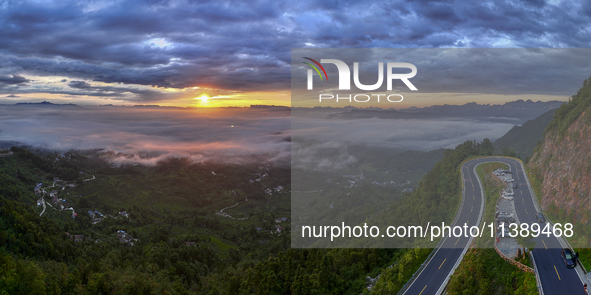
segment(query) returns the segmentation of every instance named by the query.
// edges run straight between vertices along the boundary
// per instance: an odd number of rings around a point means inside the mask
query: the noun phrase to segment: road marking
[[[475,200],[475,195],[473,195],[473,200]]]
[[[446,257],[444,260],[438,269],[440,269],[443,264],[445,263],[446,259]]]
[[[468,173],[470,180],[473,190],[475,190],[474,187],[474,185],[471,179],[471,175],[472,174]]]
[[[554,265],[555,270],[559,280],[561,280],[561,279],[558,273],[556,266]]]
[[[473,205],[471,208],[471,213],[473,210]]]
[[[524,209],[527,215],[529,213],[527,211],[524,207]]]
[[[458,239],[454,245],[454,246],[457,245],[457,241],[458,242],[460,238],[458,238]]]
[[[425,289],[427,285],[425,285],[425,286],[419,294],[420,295],[422,294]]]
[[[520,193],[522,196],[522,191],[520,189]]]
[[[543,242],[546,249],[548,249],[543,239],[542,238],[542,242]]]
[[[522,198],[522,202],[524,203],[524,198]]]

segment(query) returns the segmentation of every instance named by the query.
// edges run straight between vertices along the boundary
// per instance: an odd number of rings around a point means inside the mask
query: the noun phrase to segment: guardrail
[[[540,295],[544,295],[543,289],[541,285],[541,281],[537,270],[537,265],[536,265],[533,253],[530,251],[528,251],[530,258],[534,267],[534,274],[535,274],[538,291]]]
[[[538,203],[538,199],[535,193],[527,176],[525,167],[522,161],[519,160],[521,166],[523,170],[530,193],[534,206],[538,212],[542,213],[546,219],[546,220],[551,226],[553,223],[546,214],[542,212]],[[587,276],[587,272],[585,268],[579,260],[576,269],[577,274],[583,283],[587,282],[591,282],[589,276]],[[557,237],[557,239],[563,248],[569,248],[574,254],[575,252],[573,248],[565,237],[561,236],[562,237]],[[540,294],[544,294],[541,291]]]

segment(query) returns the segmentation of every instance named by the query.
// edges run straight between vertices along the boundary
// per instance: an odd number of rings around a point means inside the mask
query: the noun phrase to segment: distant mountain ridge
[[[13,104],[13,106],[74,106],[79,107],[78,105],[70,103],[71,104],[56,104],[46,101],[42,101],[44,102],[21,102]]]
[[[353,119],[372,118],[374,117],[382,119],[429,119],[452,118],[467,118],[479,120],[506,122],[511,122],[515,124],[522,124],[528,120],[535,118],[548,111],[557,108],[564,103],[560,101],[536,102],[529,100],[518,100],[500,105],[480,104],[474,102],[461,105],[438,105],[421,108],[411,108],[398,110],[392,109],[387,110],[369,109],[354,109],[344,112],[329,115],[328,118],[335,119]]]

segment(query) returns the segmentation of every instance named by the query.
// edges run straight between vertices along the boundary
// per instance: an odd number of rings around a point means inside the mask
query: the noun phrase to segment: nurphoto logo
[[[387,62],[387,90],[392,91],[392,80],[401,80],[410,90],[415,91],[419,90],[407,79],[413,78],[417,72],[417,67],[410,63],[394,62]],[[322,63],[330,63],[336,65],[339,75],[339,90],[350,90],[350,67],[344,62],[337,59],[321,59],[320,62],[304,56],[303,58],[311,61],[317,65],[322,71],[327,82],[328,81],[328,77]],[[377,89],[382,86],[384,78],[383,75],[383,62],[378,63],[378,81],[372,85],[364,85],[359,80],[359,62],[353,62],[354,74],[354,82],[356,87],[361,90],[372,91]],[[307,74],[307,90],[313,90],[313,73],[312,69],[308,69]],[[394,73],[391,70],[395,68],[407,68],[411,70],[411,72],[406,74]],[[318,74],[323,81],[322,72],[315,66],[307,62],[303,62],[303,63],[312,67]]]
[[[313,90],[313,82],[314,70],[322,81],[330,81],[323,64],[332,64],[336,66],[338,71],[338,90],[351,90],[351,72],[349,66],[343,61],[336,59],[320,59],[320,62],[308,57],[302,57],[310,62],[302,62],[312,68],[307,70],[307,90]],[[417,70],[416,66],[410,63],[398,62],[386,62],[386,70],[387,90],[392,91],[393,80],[400,80],[412,91],[419,91],[409,80],[417,74]],[[378,89],[383,85],[384,77],[384,62],[378,62],[378,78],[376,83],[372,85],[366,85],[361,83],[359,78],[360,72],[358,62],[353,62],[353,81],[357,89],[365,91],[373,91]],[[377,97],[377,101],[380,102],[380,97],[385,96],[389,102],[401,102],[404,98],[399,94],[391,94],[386,96],[386,94],[367,94],[343,95],[336,94],[336,102],[342,100],[360,102],[369,102],[372,96]],[[319,102],[335,99],[335,94],[319,94]],[[411,73],[394,73],[393,69],[400,68],[410,69]],[[399,97],[401,99],[393,100],[389,99],[393,96]]]

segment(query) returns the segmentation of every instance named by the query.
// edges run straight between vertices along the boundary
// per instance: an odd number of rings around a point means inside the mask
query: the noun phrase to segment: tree
[[[489,156],[494,154],[494,151],[495,149],[491,140],[487,138],[485,138],[479,145],[479,154],[485,156]]]

